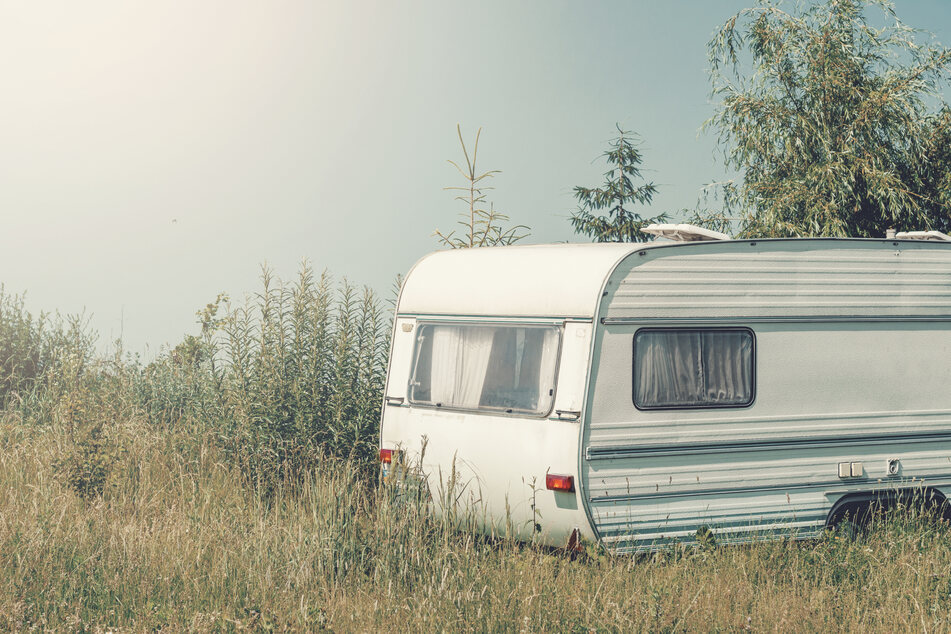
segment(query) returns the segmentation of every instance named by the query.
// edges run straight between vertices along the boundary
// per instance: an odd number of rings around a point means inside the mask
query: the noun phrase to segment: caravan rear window
[[[418,327],[414,367],[409,387],[410,403],[429,406],[510,414],[548,415],[552,407],[561,328],[548,326],[470,325],[424,324]]]
[[[740,407],[750,405],[754,397],[754,339],[752,331],[745,329],[641,329],[634,335],[633,384],[633,397],[635,406],[640,409],[698,408],[715,407]]]

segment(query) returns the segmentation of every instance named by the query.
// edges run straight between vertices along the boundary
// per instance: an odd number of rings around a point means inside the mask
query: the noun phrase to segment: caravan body
[[[408,275],[398,302],[382,423],[381,448],[419,465],[437,508],[456,503],[475,512],[484,530],[513,531],[525,539],[535,533],[546,543],[563,546],[573,534],[598,540],[619,553],[693,539],[699,530],[711,530],[721,542],[748,540],[763,534],[815,535],[842,510],[889,492],[923,488],[941,500],[951,486],[951,245],[900,240],[797,239],[785,240],[526,246],[436,252],[420,261]]]

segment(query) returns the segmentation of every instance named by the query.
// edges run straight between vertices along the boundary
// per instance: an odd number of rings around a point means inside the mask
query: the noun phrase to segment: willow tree
[[[653,222],[662,221],[667,217],[663,214],[652,218],[644,218],[634,210],[636,205],[649,206],[658,189],[653,182],[646,182],[635,186],[634,181],[643,179],[640,166],[644,158],[639,149],[636,135],[617,126],[618,136],[610,144],[602,156],[611,168],[604,174],[606,182],[600,187],[574,187],[574,193],[579,208],[571,215],[571,223],[575,232],[589,236],[597,242],[641,242],[650,238],[639,231],[642,227]]]
[[[951,150],[951,115],[940,93],[948,77],[951,54],[899,20],[891,3],[884,0],[830,0],[785,11],[783,2],[768,2],[740,11],[719,28],[709,44],[712,89],[718,112],[704,125],[717,131],[727,165],[741,174],[727,196],[738,219],[741,236],[883,236],[887,228],[947,230],[951,225]]]

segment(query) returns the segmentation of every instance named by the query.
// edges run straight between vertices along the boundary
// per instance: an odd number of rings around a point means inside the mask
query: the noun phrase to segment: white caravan
[[[484,531],[514,530],[524,539],[536,531],[543,542],[561,546],[580,535],[618,552],[646,550],[711,531],[719,543],[741,542],[766,533],[812,537],[847,512],[915,490],[941,503],[951,492],[951,244],[900,237],[881,240],[836,239],[728,240],[634,244],[566,244],[439,251],[421,259],[406,278],[398,301],[382,418],[381,461],[418,462],[437,508],[452,485],[454,499],[476,510]]]

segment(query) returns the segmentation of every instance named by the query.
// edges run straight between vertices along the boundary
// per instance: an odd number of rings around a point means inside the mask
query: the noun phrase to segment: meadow
[[[30,313],[21,297],[0,292],[0,569],[0,629],[70,631],[299,631],[682,631],[951,630],[951,527],[908,509],[878,519],[858,540],[831,533],[819,539],[764,541],[741,547],[673,548],[650,556],[614,557],[589,544],[583,552],[568,552],[460,530],[465,518],[434,518],[422,504],[400,499],[379,481],[375,456],[389,329],[389,304],[368,290],[315,273],[305,264],[296,278],[285,283],[264,269],[259,292],[239,304],[220,297],[198,312],[196,333],[146,364],[117,344],[105,355],[81,317]]]

